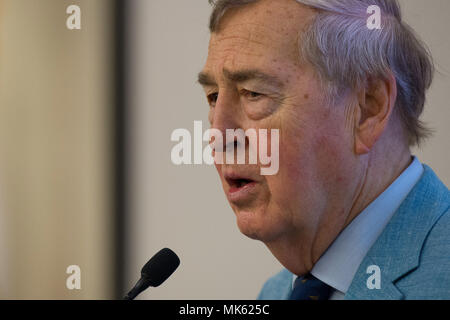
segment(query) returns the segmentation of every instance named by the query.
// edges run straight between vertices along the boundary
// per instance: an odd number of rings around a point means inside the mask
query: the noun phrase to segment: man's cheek
[[[272,177],[276,180],[280,180],[286,183],[289,183],[289,180],[294,179],[294,180],[300,178],[302,174],[304,174],[308,167],[307,162],[308,155],[299,144],[290,144],[286,141],[280,144],[279,163],[279,170],[277,174]]]

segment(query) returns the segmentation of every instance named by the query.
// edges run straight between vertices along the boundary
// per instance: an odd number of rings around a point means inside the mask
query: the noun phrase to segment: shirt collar
[[[342,293],[346,293],[359,266],[369,250],[379,236],[401,204],[420,179],[424,170],[422,165],[416,157],[413,157],[413,161],[407,169],[378,197],[351,222],[340,234],[315,265],[311,272],[314,276]]]

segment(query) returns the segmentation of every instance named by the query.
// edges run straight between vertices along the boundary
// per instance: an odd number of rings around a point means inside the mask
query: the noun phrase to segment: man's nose
[[[239,101],[232,93],[224,93],[218,97],[213,113],[211,128],[219,130],[225,139],[226,131],[228,128],[233,130],[241,128],[240,118],[241,116]]]
[[[235,152],[240,148],[245,148],[246,143],[244,136],[244,141],[240,141],[237,137],[230,133],[227,136],[227,130],[232,130],[233,132],[238,129],[242,129],[242,112],[240,104],[239,97],[235,96],[231,93],[224,93],[226,94],[219,95],[214,110],[212,119],[211,128],[216,130],[222,135],[222,145],[218,145],[214,144],[213,152],[213,156],[221,158],[220,163],[222,163],[235,160]]]

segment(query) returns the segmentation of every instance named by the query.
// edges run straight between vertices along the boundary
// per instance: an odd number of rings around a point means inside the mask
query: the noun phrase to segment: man
[[[203,85],[210,107],[209,119],[213,128],[225,134],[227,129],[278,129],[280,133],[279,150],[279,172],[272,176],[260,176],[261,163],[254,165],[216,164],[223,187],[236,217],[239,230],[250,238],[263,241],[285,269],[267,281],[259,296],[263,299],[450,299],[450,193],[430,168],[411,155],[410,148],[425,138],[427,132],[419,119],[424,106],[426,90],[431,86],[433,67],[429,54],[411,30],[402,20],[398,2],[392,0],[219,0],[214,2],[210,26],[211,32],[208,59],[198,81]],[[381,16],[381,29],[368,28],[368,10],[370,5],[378,5]]]

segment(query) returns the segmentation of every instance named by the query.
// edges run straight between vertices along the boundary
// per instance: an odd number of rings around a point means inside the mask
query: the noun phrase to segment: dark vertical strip
[[[115,93],[113,144],[115,146],[114,165],[114,172],[115,178],[113,196],[114,194],[115,226],[114,252],[115,284],[115,299],[121,299],[125,293],[124,286],[124,282],[126,238],[125,234],[126,230],[126,220],[125,220],[127,204],[127,159],[126,155],[127,127],[126,92],[126,19],[126,0],[115,0],[114,19],[115,45],[115,76],[114,85]]]

